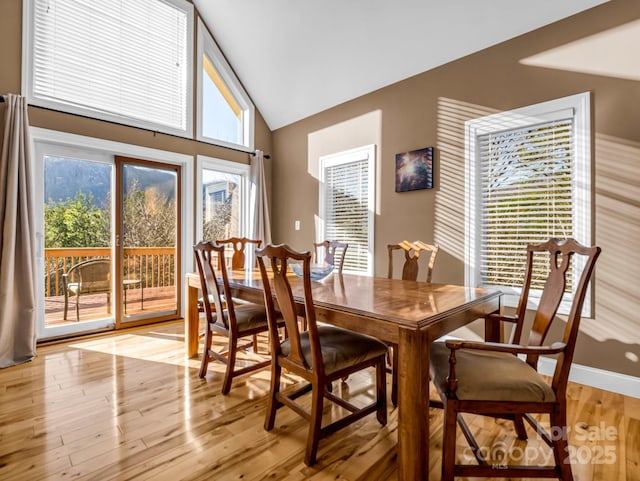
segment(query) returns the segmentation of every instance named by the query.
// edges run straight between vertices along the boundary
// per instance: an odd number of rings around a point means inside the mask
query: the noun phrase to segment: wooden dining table
[[[429,460],[429,346],[435,339],[488,314],[500,311],[500,291],[489,289],[343,274],[334,274],[320,281],[312,283],[312,294],[318,320],[370,335],[398,346],[398,389],[398,480],[406,481],[427,480]],[[197,273],[187,273],[185,281],[186,312],[185,317],[185,340],[187,353],[190,357],[198,355],[198,317],[197,299],[201,281]],[[263,286],[257,270],[229,271],[233,296],[255,302],[263,302]],[[292,274],[291,285],[294,298],[303,300],[302,280]],[[485,334],[488,340],[498,340],[500,327],[486,321]]]

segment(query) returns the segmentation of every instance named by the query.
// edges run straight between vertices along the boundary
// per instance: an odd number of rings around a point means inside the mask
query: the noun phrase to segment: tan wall
[[[636,376],[640,376],[640,218],[640,84],[640,72],[636,72],[636,80],[523,65],[520,60],[539,53],[627,23],[640,18],[640,3],[636,0],[613,0],[607,4],[372,93],[273,132],[274,156],[274,241],[287,241],[298,249],[309,249],[315,238],[314,219],[318,212],[317,160],[319,156],[373,143],[377,146],[379,171],[375,232],[375,269],[377,275],[386,275],[386,244],[404,239],[439,243],[442,247],[434,273],[434,282],[464,283],[464,120],[587,91],[593,92],[595,136],[595,242],[604,249],[597,268],[595,319],[584,319],[575,361],[581,364]],[[428,146],[436,146],[435,189],[398,193],[394,192],[394,161],[396,153]],[[295,219],[301,220],[301,231],[294,231]],[[635,45],[625,47],[637,51],[639,40]]]
[[[158,149],[190,155],[204,155],[245,164],[251,162],[248,154],[192,140],[111,123],[53,111],[31,106],[29,112],[30,125],[38,127]],[[22,0],[2,0],[0,22],[0,95],[8,93],[21,94],[21,66]],[[259,112],[257,111],[255,129],[255,148],[262,150],[268,155],[272,150],[271,133]],[[265,164],[268,181],[271,177],[271,162],[267,160]],[[0,103],[0,125],[4,122],[4,107]]]

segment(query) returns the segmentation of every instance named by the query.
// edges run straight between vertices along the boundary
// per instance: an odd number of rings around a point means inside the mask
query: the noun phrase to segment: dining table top
[[[470,287],[448,284],[428,283],[342,273],[334,273],[321,280],[311,282],[314,306],[326,309],[337,309],[344,313],[380,320],[411,329],[419,330],[440,319],[451,317],[458,310],[463,309],[468,310],[470,305],[501,297],[500,291],[494,289]],[[263,283],[258,269],[228,270],[229,282],[232,290],[242,290],[242,296],[247,298],[252,291],[256,301],[261,301],[263,294]],[[303,280],[291,272],[289,280],[294,298],[302,304],[304,295]]]

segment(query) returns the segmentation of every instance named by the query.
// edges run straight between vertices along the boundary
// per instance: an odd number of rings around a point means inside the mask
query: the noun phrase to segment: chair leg
[[[553,449],[555,461],[561,475],[561,479],[565,481],[573,481],[570,456],[569,453],[567,435],[566,425],[566,413],[563,405],[557,412],[552,412],[550,415],[550,423],[551,429],[554,434],[553,445]]]
[[[76,322],[78,322],[80,321],[79,308],[79,300],[80,294],[76,295]]]
[[[397,345],[395,345],[391,348],[392,350],[392,383],[391,400],[394,407],[397,407],[398,401],[397,396],[398,396],[397,392],[398,388],[398,368],[397,370],[398,362],[398,352]]]
[[[205,339],[203,353],[201,362],[201,366],[199,372],[199,377],[204,378],[207,372],[208,366],[210,359],[210,355],[209,353],[211,349],[212,339],[212,335],[208,325],[207,325],[205,333]]]
[[[224,380],[223,382],[222,393],[224,395],[228,394],[230,390],[235,368],[235,364],[237,351],[237,340],[234,335],[230,335],[228,339],[229,340],[228,349],[228,354],[227,363]]]
[[[376,380],[377,402],[378,407],[376,416],[379,423],[384,427],[387,423],[386,394],[386,359],[383,358],[376,366]]]
[[[309,432],[308,435],[305,457],[304,461],[306,465],[310,466],[316,463],[317,450],[320,436],[322,419],[324,394],[323,390],[320,386],[314,385],[312,391],[312,401]]]
[[[63,320],[67,321],[68,307],[68,294],[67,296],[65,292],[64,301],[64,311]]]
[[[269,397],[264,426],[265,430],[269,431],[274,427],[276,412],[279,406],[279,402],[277,401],[276,396],[280,389],[280,380],[282,368],[273,359],[271,365],[272,366],[271,373],[271,384]]]
[[[443,433],[442,472],[442,481],[454,481],[455,454],[456,442],[457,412],[452,408],[449,402],[445,402],[444,413]]]
[[[520,414],[515,414],[514,417],[514,426],[517,436],[518,440],[526,440],[528,437],[525,427],[523,419],[523,416]]]

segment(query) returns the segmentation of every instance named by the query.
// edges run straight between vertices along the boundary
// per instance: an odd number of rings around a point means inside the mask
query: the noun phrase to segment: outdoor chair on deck
[[[422,252],[429,253],[429,258],[426,264],[426,273],[423,275],[427,283],[431,282],[433,269],[439,249],[437,244],[432,245],[419,241],[410,242],[405,240],[397,244],[390,244],[387,246],[388,250],[388,279],[393,278],[394,270],[394,252],[398,250],[404,252],[404,262],[402,266],[402,272],[401,279],[416,281],[420,270],[419,260]],[[392,367],[392,391],[391,396],[393,405],[397,407],[397,394],[398,374],[395,368],[398,364],[398,359],[397,346],[391,345],[393,358],[391,363]]]
[[[572,239],[562,241],[553,238],[544,244],[527,246],[526,271],[522,290],[515,316],[493,314],[488,318],[514,324],[510,343],[480,342],[453,340],[433,343],[431,348],[430,371],[431,377],[444,405],[444,423],[442,469],[442,481],[452,481],[455,476],[474,477],[553,477],[571,481],[572,477],[566,433],[566,389],[587,288],[600,248],[583,246]],[[523,419],[533,426],[538,434],[553,450],[555,466],[512,465],[508,458],[508,452],[502,454],[506,459],[485,458],[486,449],[481,449],[461,413],[470,413],[514,420],[517,437],[522,440],[528,438]],[[562,340],[549,345],[543,344],[563,298],[569,279],[570,266],[575,274],[572,281],[575,288]],[[527,304],[534,277],[545,271],[545,263],[536,263],[535,258],[541,256],[546,259],[546,276],[527,344],[520,344]],[[459,424],[479,464],[456,464],[456,427]],[[536,371],[539,355],[557,355],[557,363],[550,383]],[[545,431],[530,413],[550,415],[551,434]],[[526,355],[526,359],[519,358],[517,354]],[[578,257],[583,263],[576,262]]]
[[[262,279],[269,326],[272,357],[271,370],[271,385],[264,428],[268,431],[274,427],[276,413],[279,407],[288,406],[310,423],[304,460],[307,465],[315,464],[319,440],[375,411],[378,421],[384,426],[387,421],[386,398],[385,363],[387,348],[385,344],[374,338],[334,326],[317,323],[313,304],[310,269],[311,252],[297,253],[285,245],[273,246],[269,245],[256,252]],[[347,400],[334,394],[330,386],[333,381],[374,366],[376,373],[376,401],[359,408]],[[304,310],[308,328],[301,331],[298,321],[298,309],[293,296],[287,270],[290,261],[303,263]],[[351,413],[322,427],[323,405],[326,398]],[[307,384],[281,392],[281,377],[283,369],[304,379]],[[280,339],[277,321],[281,315],[284,319],[288,336]],[[301,395],[311,392],[311,409],[296,401]],[[265,258],[269,260],[270,268],[265,267]],[[277,302],[279,313],[274,309]]]
[[[107,297],[107,312],[111,313],[111,263],[110,259],[100,258],[83,261],[74,265],[62,276],[63,280],[62,284],[64,296],[64,314],[63,319],[67,320],[69,297],[75,297],[76,303],[76,321],[80,322],[79,304],[80,296],[87,295],[106,293]]]

